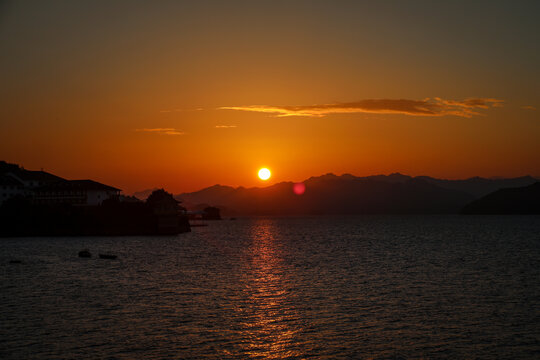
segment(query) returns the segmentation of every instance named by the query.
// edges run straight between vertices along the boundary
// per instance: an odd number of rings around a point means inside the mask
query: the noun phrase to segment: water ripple
[[[246,358],[261,359],[414,359],[497,358],[530,359],[540,355],[540,217],[367,216],[340,218],[259,218],[217,222],[176,237],[52,238],[1,239],[0,244],[0,359],[98,358],[127,359],[139,358],[228,359]],[[76,253],[83,248],[119,255],[118,261],[77,258]],[[10,259],[21,259],[23,264],[9,264]]]

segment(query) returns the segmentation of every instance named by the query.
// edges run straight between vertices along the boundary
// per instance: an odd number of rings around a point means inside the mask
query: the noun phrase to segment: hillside
[[[462,213],[467,214],[540,214],[540,181],[531,185],[523,187],[501,189],[494,192],[474,201],[463,208]]]
[[[530,176],[512,178],[486,178],[476,177],[460,180],[439,179],[427,176],[414,177],[398,173],[360,177],[348,174],[340,176],[330,173],[305,180],[306,192],[299,196],[292,192],[293,182],[284,182],[263,188],[250,188],[215,185],[195,192],[179,194],[175,196],[187,209],[196,210],[212,205],[220,207],[224,215],[251,214],[336,214],[359,213],[456,213],[468,203],[500,189],[527,186],[539,181]],[[151,190],[138,192],[135,196],[144,198]]]
[[[217,185],[196,192],[177,195],[176,198],[186,204],[196,204],[203,203],[235,210],[236,214],[251,215],[297,215],[320,214],[369,214],[392,213],[400,214],[407,213],[451,213],[458,212],[463,205],[474,199],[472,195],[459,191],[443,188],[420,179],[399,179],[399,181],[386,181],[386,179],[358,178],[351,175],[338,176],[329,174],[318,177],[313,177],[305,181],[306,190],[304,194],[296,195],[293,191],[293,182],[284,182],[263,188],[235,188]]]

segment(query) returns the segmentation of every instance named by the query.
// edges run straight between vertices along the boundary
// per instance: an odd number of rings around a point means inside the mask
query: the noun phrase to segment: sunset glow
[[[89,178],[118,187],[126,194],[162,186],[175,194],[194,191],[217,184],[249,187],[261,185],[261,179],[253,174],[261,167],[260,159],[280,170],[267,182],[299,181],[327,173],[365,176],[397,172],[413,176],[426,175],[441,178],[540,176],[540,85],[537,1],[515,6],[510,2],[480,2],[461,6],[454,2],[315,2],[198,2],[166,1],[158,7],[152,3],[132,3],[121,0],[112,7],[92,2],[9,2],[0,7],[2,30],[0,34],[1,67],[0,148],[2,159],[32,169],[44,169],[66,178]]]
[[[289,1],[261,0],[113,0],[0,0],[0,267],[2,287],[2,359],[44,359],[105,358],[164,359],[324,359],[431,358],[528,359],[539,353],[540,165],[540,0],[407,0],[299,0]]]

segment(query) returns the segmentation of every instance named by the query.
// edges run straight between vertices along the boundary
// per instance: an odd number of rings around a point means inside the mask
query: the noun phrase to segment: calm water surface
[[[171,237],[113,237],[0,239],[0,359],[55,359],[59,358],[162,359],[283,358],[350,359],[442,358],[527,359],[540,358],[540,217],[374,216],[370,217],[257,218],[215,222],[204,228],[194,228],[192,233]],[[77,258],[77,252],[86,247],[95,255],[90,259]],[[96,259],[98,252],[117,254],[118,260]],[[23,264],[9,264],[10,259],[21,259]]]

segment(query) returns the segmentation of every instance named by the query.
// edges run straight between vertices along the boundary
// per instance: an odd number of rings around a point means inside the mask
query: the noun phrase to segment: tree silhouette
[[[171,194],[162,189],[154,190],[147,199],[146,203],[152,210],[156,215],[165,215],[178,214],[179,210],[180,210],[179,203]]]

